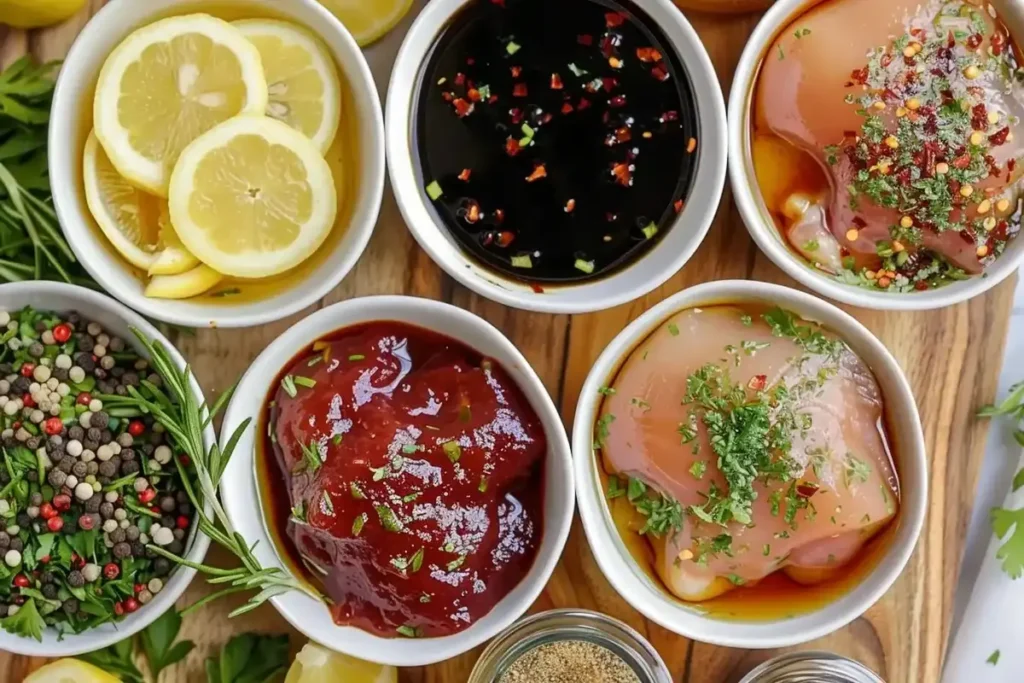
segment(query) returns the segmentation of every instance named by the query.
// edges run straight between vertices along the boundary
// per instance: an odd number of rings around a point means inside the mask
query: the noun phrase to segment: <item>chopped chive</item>
[[[488,99],[491,95],[490,85],[483,84],[485,85],[480,85],[477,89],[480,96],[484,100]]]
[[[423,450],[423,446],[414,444],[404,444],[402,447],[402,453],[407,454],[412,454],[417,452]]]
[[[420,547],[410,560],[410,566],[412,573],[418,572],[421,568],[424,557],[425,549],[422,547]]]
[[[451,462],[454,463],[458,462],[461,456],[461,447],[459,443],[455,441],[447,441],[441,447]]]
[[[470,404],[465,404],[460,407],[459,412],[459,419],[463,422],[470,422],[472,417],[471,408]]]
[[[238,288],[230,288],[216,291],[210,294],[211,297],[223,297],[227,296],[240,294],[241,290]]]
[[[352,532],[353,536],[359,536],[367,520],[367,516],[366,513],[362,513],[354,519],[352,526]]]
[[[464,554],[450,562],[446,564],[448,571],[453,571],[459,568],[463,565],[466,558],[466,554]]]
[[[338,433],[340,434],[335,434],[332,439],[332,444],[336,446],[341,444],[343,439],[343,434]]]
[[[603,386],[598,389],[598,394],[606,396],[611,396],[616,394],[616,389],[609,387]]]
[[[426,593],[422,593],[419,599],[420,603],[427,603],[431,602],[431,598],[430,594]]]
[[[375,507],[379,518],[386,531],[393,532],[397,532],[401,531],[403,527],[402,523],[392,509],[386,505],[379,505]]]
[[[426,187],[426,191],[431,200],[437,200],[443,195],[443,191],[440,185],[437,181],[433,181]]]
[[[291,398],[295,398],[297,395],[297,390],[295,385],[294,378],[290,375],[286,375],[281,381],[281,387]]]
[[[482,493],[486,493],[488,486],[488,479],[486,476],[482,476],[479,483],[478,487],[478,491]]]
[[[525,255],[511,256],[511,266],[518,268],[524,268],[529,269],[533,267],[531,256],[527,254]]]
[[[521,48],[521,46],[513,41],[509,41],[509,42],[506,46],[506,50],[509,55],[513,55],[518,52]]]
[[[587,274],[593,273],[595,266],[594,260],[588,261],[581,259],[575,259],[575,268]]]
[[[359,354],[353,354],[348,357],[349,362],[350,361],[360,361],[365,359],[365,355]]]
[[[658,228],[654,222],[652,222],[641,229],[646,239],[650,239],[656,235],[658,231]]]
[[[362,500],[366,498],[366,497],[357,483],[353,482],[350,485],[350,493],[353,499],[358,500]]]
[[[301,386],[307,388],[314,388],[317,384],[315,380],[302,376],[294,376],[293,380],[296,385]]]
[[[333,515],[334,513],[334,507],[330,495],[327,491],[322,491],[322,498],[323,502],[328,514]]]
[[[407,625],[402,625],[396,629],[397,633],[405,637],[411,638],[415,638],[420,637],[420,632],[418,628],[413,626]]]
[[[403,503],[407,503],[412,502],[418,499],[421,493],[418,492],[413,492],[402,497]]]
[[[679,330],[677,325],[673,323],[669,323],[667,326],[669,333],[673,336],[679,336]]]
[[[580,68],[573,63],[569,63],[568,67],[573,74],[577,77],[581,77],[589,73],[585,70]]]
[[[323,361],[322,354],[314,357],[307,362],[307,367],[312,367],[317,364]]]

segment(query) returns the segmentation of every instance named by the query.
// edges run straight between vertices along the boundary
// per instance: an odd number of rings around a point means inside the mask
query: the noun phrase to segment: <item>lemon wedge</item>
[[[221,124],[199,137],[184,150],[172,173],[169,199],[171,220],[184,245],[205,264],[226,275],[247,278],[266,277],[287,271],[309,257],[327,238],[337,214],[337,196],[329,166],[315,145],[304,135],[276,119],[260,116],[240,116]]]
[[[341,680],[347,683],[397,683],[398,673],[395,667],[370,663],[328,650],[313,643],[307,643],[297,655],[286,676],[285,683],[334,683]]]
[[[223,280],[223,275],[205,265],[200,265],[181,274],[171,275],[157,275],[151,278],[144,291],[144,295],[151,298],[172,299],[186,299],[205,293]]]
[[[360,46],[366,46],[380,38],[397,25],[412,7],[412,0],[320,0],[321,4],[341,20]]]
[[[267,104],[267,87],[258,50],[231,23],[203,14],[191,14],[157,21],[133,32],[109,55],[101,70],[94,100],[95,133],[117,171],[133,184],[160,196],[167,196],[170,173],[181,151],[194,139],[219,123],[239,114],[264,112]]]
[[[282,121],[309,137],[323,154],[329,149],[338,129],[341,106],[341,88],[335,63],[322,42],[304,29],[283,21],[255,19],[237,21],[232,24],[259,50],[268,87],[267,115]]]
[[[24,679],[23,683],[118,683],[119,679],[104,671],[90,664],[74,659],[60,659],[37,670]]]

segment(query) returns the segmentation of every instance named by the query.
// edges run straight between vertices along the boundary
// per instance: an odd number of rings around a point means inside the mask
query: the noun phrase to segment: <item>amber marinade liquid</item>
[[[334,178],[338,199],[338,210],[333,229],[319,249],[305,261],[289,271],[272,277],[251,280],[228,277],[206,294],[188,299],[189,303],[210,303],[220,305],[227,303],[250,303],[270,298],[290,289],[309,278],[328,258],[338,246],[351,222],[356,201],[362,190],[362,180],[358,172],[362,152],[358,119],[354,112],[354,94],[344,69],[335,61],[341,87],[341,119],[336,136],[325,156]],[[126,262],[108,241],[93,220],[87,206],[82,175],[82,165],[85,143],[93,126],[93,103],[98,70],[89,88],[85,90],[79,103],[80,119],[74,145],[78,162],[74,175],[81,215],[89,217],[89,225],[96,239],[112,258],[120,262],[143,283],[145,274]],[[277,19],[302,26],[315,35],[320,35],[315,27],[305,26],[284,14],[240,0],[223,0],[215,3],[198,2],[177,4],[172,11],[155,15],[138,27],[167,17],[198,13],[209,14],[228,21],[244,19]]]

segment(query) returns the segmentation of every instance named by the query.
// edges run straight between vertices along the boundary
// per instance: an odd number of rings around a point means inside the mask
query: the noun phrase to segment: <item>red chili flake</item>
[[[550,85],[551,89],[555,90],[559,90],[563,89],[564,85],[562,79],[558,73],[552,73],[550,81]]]
[[[697,146],[697,142],[696,138],[690,137],[687,146],[687,153],[692,153],[696,150]]]
[[[678,199],[673,204],[675,212],[678,214],[683,210],[684,206],[684,200]]]
[[[494,239],[494,233],[489,231],[481,234],[480,239],[482,246],[486,247],[493,243]]]
[[[632,185],[632,173],[627,163],[618,163],[612,165],[612,174],[620,185],[628,187]]]
[[[850,78],[854,83],[863,85],[867,83],[868,76],[869,76],[868,70],[866,67],[864,68],[852,70]]]
[[[606,111],[602,114],[602,122],[607,125],[610,119],[610,112]]]
[[[505,248],[511,245],[515,239],[515,234],[509,231],[502,231],[497,234],[497,247]]]
[[[973,130],[985,130],[987,127],[987,111],[985,106],[982,102],[971,108],[971,125]]]
[[[180,454],[178,457],[179,461],[183,467],[187,467],[191,464],[191,460],[187,454]]]
[[[888,67],[892,61],[892,53],[887,53],[881,58],[880,63],[881,67],[884,68]]]
[[[627,18],[625,14],[618,12],[610,12],[605,14],[606,24],[606,28],[614,28],[622,25]]]
[[[505,215],[504,210],[499,208],[494,211],[494,216],[496,224],[500,224],[504,221]]]
[[[748,388],[754,391],[763,391],[767,383],[767,377],[763,373],[752,377],[748,383]]]
[[[920,291],[924,291],[929,289],[929,284],[924,280],[918,280],[914,286],[916,290]]]
[[[545,292],[543,291],[545,291],[541,285],[535,283],[531,283],[530,285],[532,292],[540,294]]]
[[[618,142],[622,143],[627,142],[631,139],[631,132],[629,128],[625,126],[618,128],[615,132],[615,136]]]
[[[1005,40],[1002,34],[996,32],[990,39],[990,46],[993,56],[998,56],[1002,54],[1005,44]]]
[[[577,107],[579,111],[583,111],[591,106],[591,102],[586,98],[581,98],[579,103]]]
[[[679,112],[674,110],[670,110],[663,113],[659,120],[662,124],[669,121],[674,121],[678,120],[679,116]]]
[[[499,98],[496,94],[491,94],[487,100],[488,104],[493,104],[497,102]]]
[[[474,105],[462,98],[456,98],[454,101],[455,112],[461,119],[472,113]]]
[[[478,102],[482,100],[481,94],[478,89],[474,88],[470,88],[467,92],[467,96],[471,102]]]
[[[1006,143],[1010,131],[1009,127],[1004,127],[992,135],[989,136],[989,142],[994,146],[1000,146]]]
[[[575,208],[576,204],[576,200],[571,198],[567,202],[564,209],[566,213],[571,213]]]
[[[802,481],[795,488],[798,495],[806,499],[811,497],[820,489],[819,485],[808,481]]]
[[[670,75],[667,69],[663,65],[659,64],[652,68],[651,73],[653,77],[660,81],[666,81],[669,79]]]
[[[970,154],[965,152],[954,160],[952,164],[955,168],[962,170],[970,166],[971,160]]]
[[[861,229],[865,228],[867,226],[867,222],[863,218],[859,216],[854,216],[851,221],[851,222],[856,228]]]
[[[544,164],[542,163],[536,166],[530,175],[526,177],[526,181],[531,183],[539,179],[543,178],[547,176],[546,168]]]
[[[511,118],[511,122],[514,124],[519,124],[523,119],[524,113],[518,108],[513,108],[509,110],[509,114]]]
[[[563,103],[561,110],[561,114],[568,114],[573,112],[574,108],[571,103],[567,101],[567,102]]]
[[[475,59],[472,57],[468,57],[466,60],[467,65],[471,66],[475,64]]]
[[[527,97],[528,93],[528,86],[524,83],[517,83],[513,89],[513,97]]]
[[[656,48],[650,47],[638,47],[636,50],[636,54],[639,60],[646,63],[651,62],[658,62],[662,60],[662,55]]]
[[[477,223],[480,219],[480,206],[475,200],[468,200],[464,216],[465,219],[468,223],[473,224]]]
[[[615,45],[615,42],[613,38],[610,34],[606,34],[602,39],[599,46],[602,53],[606,59],[611,57],[613,53]]]
[[[983,40],[983,35],[976,33],[969,36],[966,41],[966,45],[968,49],[972,50],[976,50],[981,44]]]
[[[521,66],[512,66],[510,70],[511,74],[513,78],[518,78],[521,74],[522,70]]]
[[[460,72],[456,76],[454,81],[456,86],[461,86],[465,84],[466,75]]]
[[[617,87],[619,82],[616,78],[612,77],[602,77],[602,81],[603,87],[606,91],[610,92]]]
[[[458,179],[465,182],[469,182],[472,171],[470,168],[465,168],[459,173]]]
[[[910,30],[910,35],[918,39],[919,41],[924,39],[926,35],[925,31],[919,27],[915,27]]]
[[[589,34],[582,34],[577,36],[577,41],[580,45],[589,46],[593,45],[593,36]]]
[[[450,103],[454,100],[454,94],[448,91],[444,91],[441,96],[444,101]]]
[[[626,95],[617,95],[612,97],[609,101],[609,106],[618,108],[626,105]]]

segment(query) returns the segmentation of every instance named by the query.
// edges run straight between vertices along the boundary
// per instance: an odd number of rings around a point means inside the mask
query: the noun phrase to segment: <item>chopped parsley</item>
[[[844,482],[847,488],[851,488],[855,484],[862,484],[867,482],[871,472],[871,468],[869,464],[857,458],[849,452],[844,459]]]
[[[695,460],[689,469],[690,474],[699,480],[702,479],[706,471],[707,465],[706,461],[700,460]]]
[[[638,533],[645,535],[649,534],[655,537],[659,537],[671,531],[678,531],[682,529],[683,517],[683,508],[678,501],[664,494],[650,490],[646,484],[637,478],[630,478],[627,486],[626,497],[639,513],[648,518]]]

